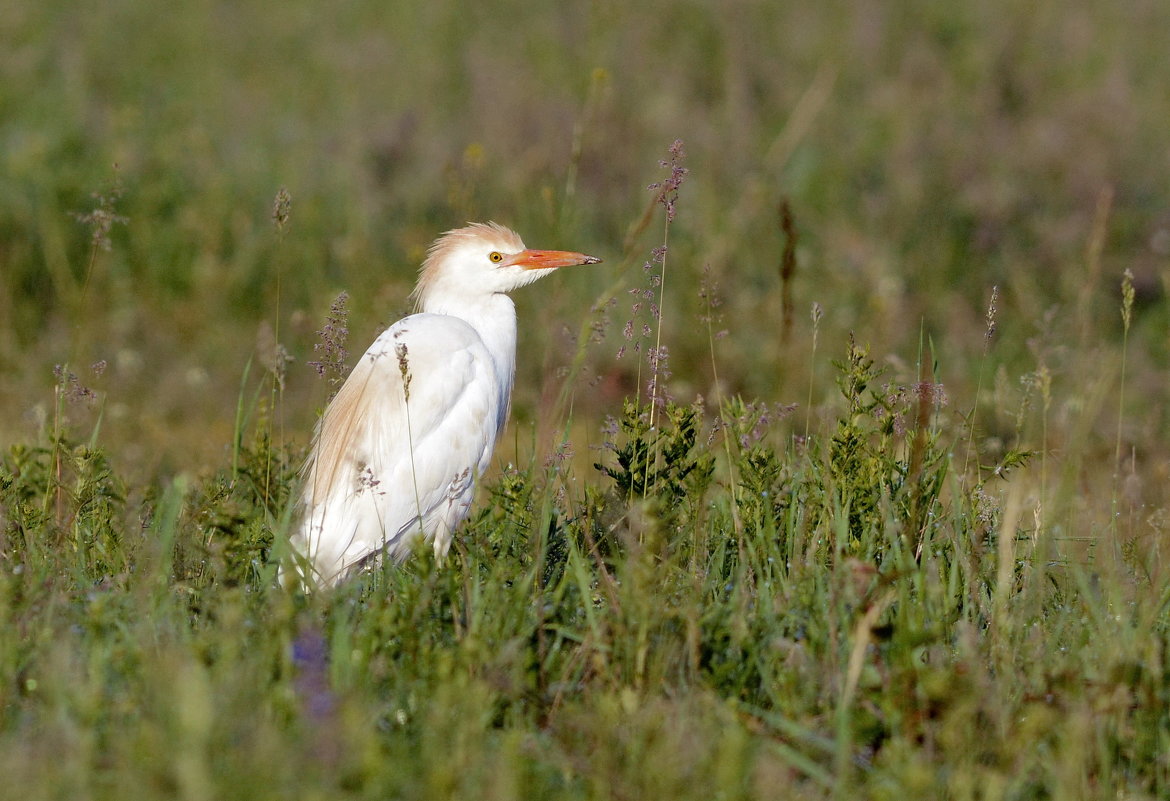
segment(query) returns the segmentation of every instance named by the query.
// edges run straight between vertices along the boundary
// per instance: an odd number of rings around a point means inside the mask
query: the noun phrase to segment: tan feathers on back
[[[372,373],[366,357],[355,366],[353,373],[329,404],[319,423],[313,457],[305,465],[307,485],[310,491],[308,496],[314,504],[322,501],[334,490],[336,481],[349,481],[351,471],[344,470],[347,454],[351,459],[355,437],[365,426],[365,419],[371,395],[364,391]]]

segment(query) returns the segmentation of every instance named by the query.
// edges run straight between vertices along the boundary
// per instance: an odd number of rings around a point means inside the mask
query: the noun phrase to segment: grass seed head
[[[331,384],[339,383],[346,375],[346,362],[348,355],[346,344],[348,336],[348,292],[342,291],[333,301],[325,326],[317,332],[321,340],[314,344],[314,350],[322,355],[321,360],[308,362],[309,366],[314,368],[320,378],[328,378]]]
[[[72,216],[80,223],[90,228],[91,246],[96,250],[110,251],[112,247],[110,236],[115,225],[124,225],[128,223],[129,218],[116,212],[116,206],[125,191],[115,164],[115,174],[111,187],[105,193],[95,192],[90,195],[97,201],[97,207],[86,213],[73,212]]]
[[[278,191],[274,199],[272,211],[272,220],[278,234],[283,234],[290,218],[291,212],[291,196],[286,188],[281,187]]]

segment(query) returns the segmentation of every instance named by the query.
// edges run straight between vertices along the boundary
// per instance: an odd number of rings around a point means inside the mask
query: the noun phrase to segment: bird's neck
[[[475,329],[491,355],[500,384],[505,393],[504,406],[508,405],[514,378],[517,334],[516,313],[513,301],[506,294],[493,294],[472,299],[432,297],[424,298],[420,311],[428,313],[445,314],[460,318]]]

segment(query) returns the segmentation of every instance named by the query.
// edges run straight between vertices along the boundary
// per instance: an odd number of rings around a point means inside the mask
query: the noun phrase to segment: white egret
[[[431,247],[422,266],[414,294],[417,312],[389,326],[363,355],[323,414],[303,474],[302,517],[291,538],[302,572],[311,573],[311,585],[330,587],[356,568],[382,558],[405,560],[420,535],[432,544],[438,559],[447,554],[454,528],[468,515],[476,480],[488,466],[494,446],[508,418],[514,376],[517,329],[514,303],[505,293],[535,281],[559,267],[600,262],[598,258],[574,252],[527,249],[515,232],[494,223],[472,225],[445,233]]]

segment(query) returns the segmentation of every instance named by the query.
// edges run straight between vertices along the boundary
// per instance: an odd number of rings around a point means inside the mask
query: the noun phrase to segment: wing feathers
[[[387,551],[391,556],[405,556],[419,527],[445,553],[451,530],[467,513],[476,479],[486,465],[507,405],[488,352],[475,330],[458,318],[423,313],[406,318],[383,333],[366,352],[322,416],[304,476],[305,516],[293,543],[312,559],[324,582],[331,583],[373,552]]]

